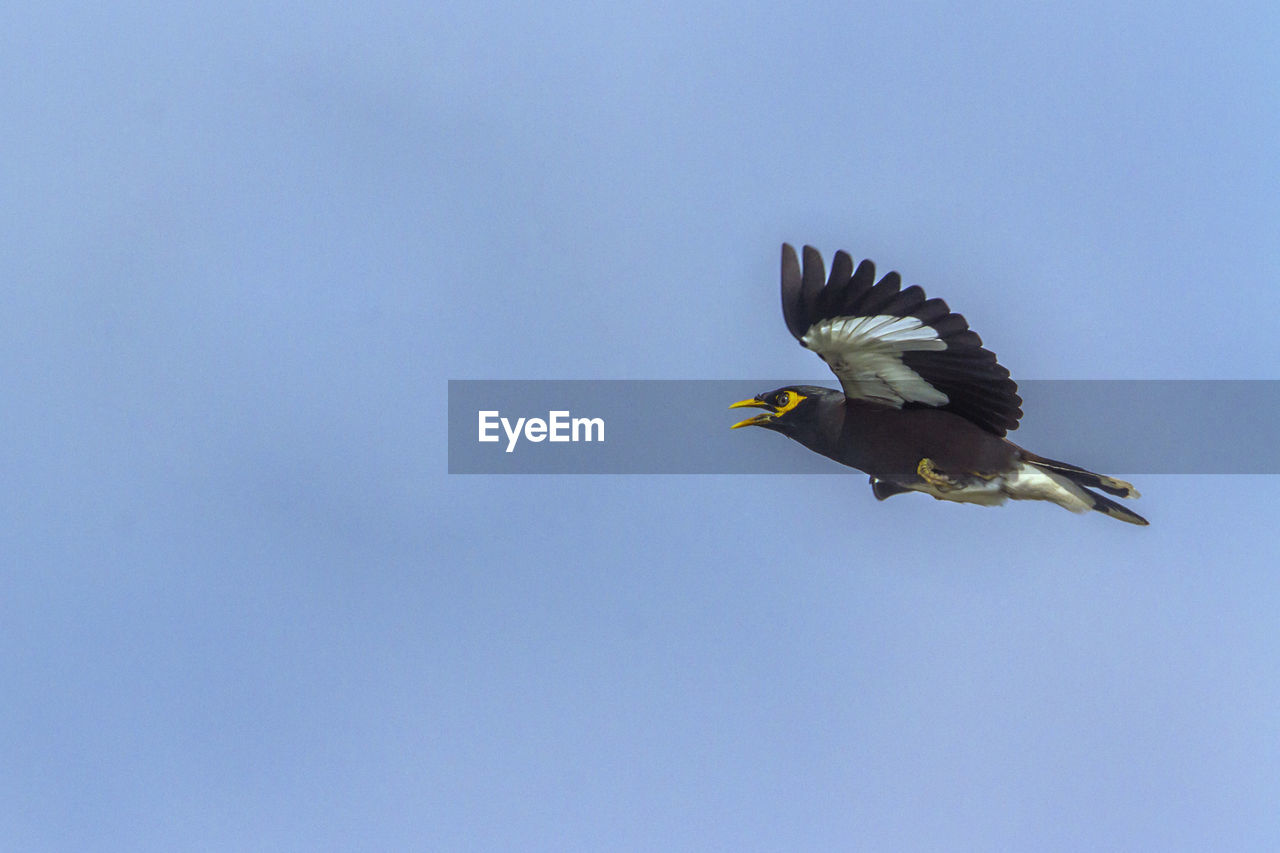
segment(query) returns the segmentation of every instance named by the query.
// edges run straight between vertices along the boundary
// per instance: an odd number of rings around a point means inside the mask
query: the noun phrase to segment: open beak
[[[729,408],[740,408],[749,407],[770,410],[763,413],[755,415],[732,425],[731,429],[754,425],[761,425],[773,419],[776,408],[756,398],[734,402]]]

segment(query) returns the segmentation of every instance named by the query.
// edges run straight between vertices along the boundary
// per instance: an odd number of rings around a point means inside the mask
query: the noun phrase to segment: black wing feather
[[[818,251],[810,246],[804,246],[803,251],[803,264],[802,287],[803,303],[810,316],[821,316],[817,309],[819,297],[824,288],[826,278],[823,259]]]
[[[799,340],[811,324],[804,309],[802,290],[802,275],[798,258],[793,247],[785,243],[782,248],[781,271],[781,290],[784,319],[790,332]]]
[[[827,284],[827,288],[837,288],[843,290],[848,283],[852,276],[854,268],[851,256],[846,252],[842,250],[837,252],[833,258],[831,272]]]
[[[896,272],[889,272],[877,284],[868,291],[858,306],[858,316],[872,316],[884,313],[883,309],[898,295],[901,283],[901,276]]]
[[[946,402],[934,406],[953,412],[999,436],[1017,427],[1021,403],[1016,384],[961,314],[953,313],[944,299],[926,297],[924,290],[916,285],[903,289],[900,274],[891,271],[876,283],[874,263],[864,259],[854,269],[852,257],[842,250],[834,255],[829,279],[820,253],[810,245],[802,248],[803,268],[793,247],[782,246],[782,297],[784,318],[791,334],[803,343],[814,330],[825,328],[828,342],[842,329],[860,328],[860,339],[838,343],[839,352],[824,352],[817,344],[813,347],[832,366],[849,396],[858,396],[865,378],[876,388],[893,388],[904,380],[893,372],[892,365],[900,364],[918,376],[917,385],[926,385],[946,396]],[[879,321],[857,327],[857,317],[899,318],[905,322]],[[929,398],[912,398],[908,392],[901,403],[910,406],[925,405]],[[859,358],[871,357],[872,373],[863,375]],[[886,338],[876,340],[877,326],[886,325]],[[823,322],[850,317],[850,322],[834,325]],[[878,392],[871,396],[893,405]],[[862,352],[868,346],[880,346],[878,350]],[[908,318],[919,321],[919,330]]]
[[[893,299],[881,309],[882,313],[897,316],[914,315],[926,301],[923,289],[914,285],[903,290]]]

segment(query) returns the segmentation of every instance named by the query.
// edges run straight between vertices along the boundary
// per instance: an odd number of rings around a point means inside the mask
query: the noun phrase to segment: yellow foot
[[[959,487],[951,478],[935,469],[933,461],[925,456],[917,465],[917,474],[926,482],[939,491],[946,491]]]

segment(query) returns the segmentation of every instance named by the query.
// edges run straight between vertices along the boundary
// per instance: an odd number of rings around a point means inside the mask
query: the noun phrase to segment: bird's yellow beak
[[[760,425],[773,419],[776,408],[756,398],[753,398],[732,403],[729,408],[739,408],[750,407],[770,410],[751,417],[734,424],[729,428],[734,429],[746,426]]]

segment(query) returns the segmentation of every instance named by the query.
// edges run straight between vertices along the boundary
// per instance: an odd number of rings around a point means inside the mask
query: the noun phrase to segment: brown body
[[[783,433],[822,455],[882,480],[904,484],[921,481],[916,469],[923,458],[937,461],[945,474],[960,480],[975,475],[984,480],[1014,468],[1021,456],[1019,447],[949,411],[926,407],[897,408],[862,399],[851,399],[832,389],[801,386],[814,408],[805,420],[790,421],[785,418],[761,425]]]
[[[992,505],[1011,499],[1049,500],[1074,511],[1095,510],[1131,523],[1145,525],[1146,520],[1088,488],[1097,488],[1120,497],[1137,497],[1137,492],[1128,483],[1032,453],[948,410],[918,405],[893,406],[877,401],[850,398],[836,390],[813,386],[789,386],[733,405],[765,409],[765,413],[735,424],[735,428],[750,425],[776,431],[837,462],[869,474],[875,496],[879,499],[909,491],[923,492],[941,500]]]
[[[1014,468],[1020,456],[1017,446],[948,411],[931,408],[894,408],[862,400],[851,400],[840,394],[828,413],[819,414],[832,420],[831,435],[841,436],[833,445],[819,450],[823,455],[882,479],[901,483],[918,479],[917,467],[921,459],[947,460],[946,474],[958,479],[973,475],[986,479]]]

